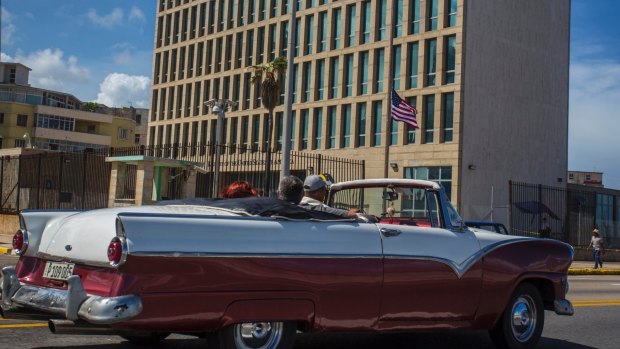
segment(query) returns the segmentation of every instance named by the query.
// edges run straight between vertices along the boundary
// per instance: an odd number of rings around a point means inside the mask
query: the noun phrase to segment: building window
[[[447,27],[452,27],[456,26],[457,18],[457,10],[458,12],[457,5],[457,0],[448,0],[449,5],[448,8],[447,23]]]
[[[291,120],[290,130],[291,129],[290,148],[291,150],[295,150],[295,142],[296,136],[295,131],[296,127],[296,111],[292,111]]]
[[[328,115],[329,135],[328,133],[329,140],[327,145],[326,148],[331,149],[335,148],[336,144],[336,124],[337,120],[336,115],[336,107],[334,106],[330,106],[332,107],[328,107]]]
[[[280,23],[281,42],[283,43],[280,47],[280,55],[284,57],[287,57],[288,52],[287,48],[288,44],[288,21],[284,21]]]
[[[366,44],[370,42],[370,38],[371,16],[371,1],[362,1],[362,13],[361,44]]]
[[[368,67],[369,63],[368,56],[368,51],[363,51],[365,52],[360,52],[359,57],[359,65],[360,81],[359,88],[360,86],[359,94],[364,95],[368,93]]]
[[[403,0],[396,0],[396,11],[395,18],[394,33],[394,37],[401,37],[402,35],[403,12]]]
[[[122,140],[128,139],[128,135],[129,131],[128,129],[120,128],[118,130],[118,138]]]
[[[356,11],[356,5],[354,4],[352,5],[347,6],[347,38],[346,47],[350,47],[355,45],[355,33]]]
[[[406,144],[415,144],[416,138],[415,128],[408,124],[406,124]],[[416,97],[408,97],[406,99],[409,104],[417,108],[416,105]]]
[[[283,131],[283,112],[277,112],[276,115],[275,127],[276,129],[276,151],[280,151],[282,149]]]
[[[434,134],[434,118],[435,96],[433,95],[424,96],[424,108],[423,112],[424,118],[423,128],[424,132],[423,143],[432,143]]]
[[[15,139],[15,140],[14,144],[15,148],[24,148],[26,145],[26,141],[23,139]]]
[[[386,10],[387,6],[386,5],[386,0],[378,0],[377,5],[377,12],[376,25],[377,31],[376,36],[378,41],[385,40],[387,38],[386,31],[386,17],[387,19]]]
[[[296,18],[295,21],[295,34],[294,51],[294,55],[296,58],[299,54],[300,39],[301,23],[301,18]]]
[[[313,39],[314,27],[314,22],[313,19],[315,18],[311,15],[306,17],[306,45],[305,54],[312,54],[313,52],[313,43],[314,37]]]
[[[319,26],[318,30],[319,30],[318,52],[322,52],[326,50],[327,48],[327,12],[321,12],[319,15]]]
[[[443,142],[453,142],[454,108],[454,93],[447,93],[443,95],[443,104],[444,104],[443,108],[444,112],[443,119]]]
[[[372,146],[381,146],[382,124],[382,101],[374,101],[373,104],[372,125],[373,141]]]
[[[338,96],[338,85],[339,81],[338,77],[339,71],[339,57],[335,57],[331,59],[330,84],[330,94],[329,98],[337,98]]]
[[[298,73],[298,64],[295,64],[293,67],[293,92],[292,90],[293,98],[293,102],[296,103],[297,101],[297,93]]]
[[[391,125],[390,136],[390,141],[389,145],[397,145],[398,141],[398,121],[394,120],[395,119],[390,118]]]
[[[353,54],[349,54],[344,56],[345,62],[344,72],[345,76],[344,78],[345,82],[345,88],[343,97],[352,96],[353,94]]]
[[[419,43],[415,42],[408,45],[408,63],[409,75],[408,88],[417,88],[418,84],[417,82],[418,78],[418,67]]]
[[[314,149],[321,149],[322,145],[321,143],[322,141],[322,121],[323,117],[322,113],[323,109],[322,108],[318,108],[314,110],[314,131],[313,129],[314,137],[314,143],[312,147]]]
[[[341,126],[342,133],[342,139],[341,148],[347,148],[351,146],[351,105],[342,105],[342,128]]]
[[[383,86],[384,76],[384,55],[385,57],[384,49],[376,49],[375,52],[375,65],[374,63],[375,71],[375,80],[376,82],[375,93],[380,93],[384,90]]]
[[[275,24],[271,25],[270,24],[269,31],[269,61],[275,60],[276,54],[277,32],[277,28]]]
[[[257,63],[260,64],[264,62],[264,47],[265,29],[264,27],[260,27],[259,29],[258,27],[257,37],[258,41],[257,46],[257,53],[258,59]]]
[[[332,17],[333,15],[332,24],[332,30],[333,36],[332,49],[339,49],[340,47],[341,25],[341,8],[337,8],[333,10]]]
[[[438,20],[438,0],[429,0],[431,1],[427,1],[428,7],[427,31],[432,31],[437,30]]]
[[[393,49],[392,66],[393,70],[393,89],[398,90],[400,89],[400,85],[401,65],[401,46],[395,46]]]
[[[254,63],[253,62],[253,54],[254,32],[253,30],[249,30],[246,35],[247,39],[246,56],[246,65],[251,67]],[[218,58],[221,56],[217,55],[215,56]]]
[[[447,84],[455,83],[456,52],[456,36],[448,36],[446,42],[446,59],[445,82]]]
[[[21,126],[26,127],[27,125],[28,120],[28,116],[27,115],[19,114],[17,116],[17,126]]]
[[[452,167],[448,166],[437,166],[433,167],[404,167],[404,178],[409,179],[428,180],[437,182],[444,187],[446,193],[449,199],[451,197],[452,177]]]
[[[325,81],[324,77],[325,71],[325,62],[322,58],[321,60],[317,60],[316,71],[316,77],[315,81],[316,81],[317,96],[317,100],[323,100],[324,96],[325,86],[324,87]]]
[[[310,101],[311,82],[312,78],[311,71],[311,62],[305,62],[307,63],[303,63],[304,68],[303,77],[304,90],[303,91],[303,102],[307,102]]]
[[[426,41],[426,86],[434,86],[436,83],[436,41],[437,40],[434,39]]]
[[[410,24],[409,33],[412,34],[416,34],[420,32],[420,0],[410,0],[409,4],[410,14]]]
[[[257,151],[259,150],[259,145],[260,125],[260,116],[254,116],[252,121],[253,125],[252,132],[252,151],[256,152]]]
[[[367,112],[366,103],[359,103],[357,106],[357,130],[358,128],[357,136],[358,134],[357,145],[358,147],[362,147],[366,146],[366,122]]]
[[[3,124],[4,122],[4,113],[0,113],[0,124]]]
[[[309,113],[308,109],[303,109],[305,110],[301,110],[301,121],[300,119],[302,131],[301,144],[300,146],[302,151],[308,149],[309,137]]]

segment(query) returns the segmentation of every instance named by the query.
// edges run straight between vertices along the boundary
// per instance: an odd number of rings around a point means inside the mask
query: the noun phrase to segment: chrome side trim
[[[555,300],[554,303],[554,310],[556,314],[561,315],[565,315],[572,316],[574,313],[574,309],[572,303],[568,300],[563,299],[565,300]]]
[[[200,258],[289,258],[312,259],[328,259],[332,258],[349,259],[382,259],[383,255],[379,254],[373,255],[372,254],[366,255],[338,254],[314,254],[276,253],[272,254],[264,253],[258,253],[254,254],[250,253],[228,253],[206,252],[188,252],[166,251],[159,251],[155,252],[151,251],[138,251],[129,253],[133,256],[146,257],[182,257],[189,258],[193,257]]]
[[[460,278],[479,260],[489,253],[501,247],[513,244],[531,241],[534,239],[528,239],[518,238],[520,239],[515,239],[500,241],[486,246],[470,256],[460,263],[457,263],[451,260],[443,258],[430,256],[419,256],[397,255],[386,255],[385,259],[403,259],[418,260],[433,261],[445,264],[453,270],[458,278]]]

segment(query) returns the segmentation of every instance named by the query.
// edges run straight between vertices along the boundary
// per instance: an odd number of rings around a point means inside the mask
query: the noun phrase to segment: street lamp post
[[[212,108],[213,113],[218,115],[217,124],[216,135],[215,156],[214,161],[215,167],[214,171],[213,192],[213,196],[217,195],[220,183],[220,165],[221,147],[223,143],[223,125],[225,121],[225,113],[230,106],[232,108],[238,106],[237,102],[225,99],[212,99],[204,103],[205,105]],[[205,153],[205,170],[207,167],[207,160],[208,158]]]

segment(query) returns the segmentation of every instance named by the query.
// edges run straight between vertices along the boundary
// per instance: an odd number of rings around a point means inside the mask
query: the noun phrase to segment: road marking
[[[611,300],[576,300],[572,301],[573,306],[576,307],[593,307],[614,306],[620,306],[620,300],[613,300],[609,299]]]
[[[18,328],[37,327],[46,327],[49,325],[47,324],[9,324],[7,325],[0,325],[0,329],[9,328]]]

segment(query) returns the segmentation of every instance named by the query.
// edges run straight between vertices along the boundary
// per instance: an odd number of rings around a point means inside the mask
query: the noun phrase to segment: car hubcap
[[[536,310],[533,299],[528,296],[522,296],[517,299],[513,305],[511,315],[512,313],[512,327],[511,325],[512,332],[516,340],[520,342],[525,342],[531,339],[536,328],[537,317]]]
[[[282,337],[283,326],[283,322],[260,322],[256,323],[243,323],[235,325],[234,332],[234,338],[237,349],[269,349],[276,348]]]

